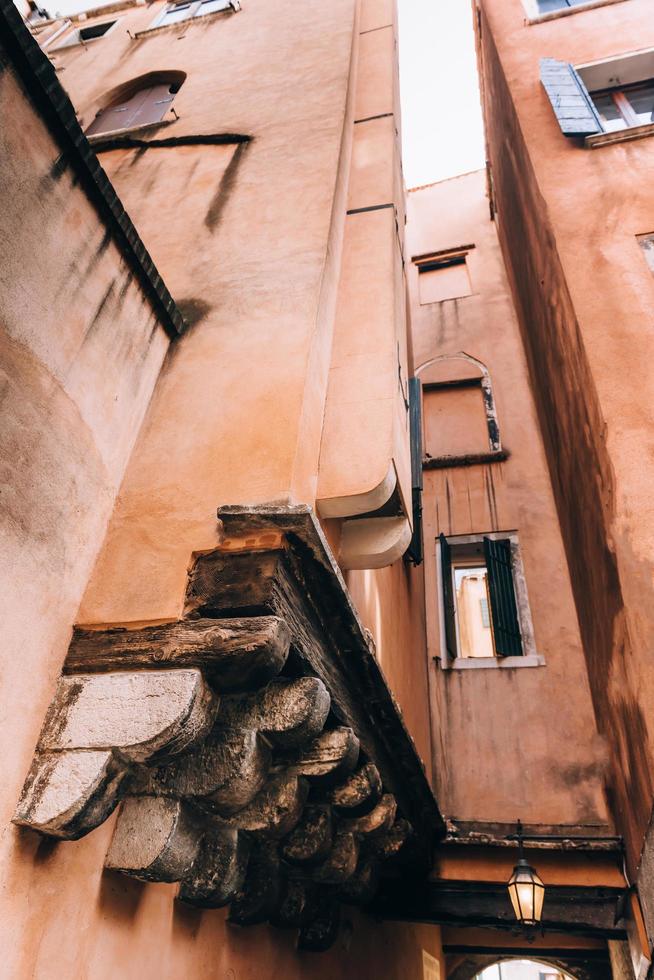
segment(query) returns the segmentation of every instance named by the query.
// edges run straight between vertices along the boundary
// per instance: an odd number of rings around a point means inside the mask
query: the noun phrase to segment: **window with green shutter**
[[[517,543],[507,536],[494,534],[458,537],[439,536],[443,629],[445,648],[443,659],[445,663],[483,661],[520,657],[533,645],[531,623],[521,623],[520,606],[526,609],[526,587],[522,578],[521,564],[516,568]],[[520,581],[524,600],[520,605],[516,587],[516,576]]]

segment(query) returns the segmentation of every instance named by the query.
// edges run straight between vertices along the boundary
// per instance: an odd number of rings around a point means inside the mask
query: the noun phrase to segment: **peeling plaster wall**
[[[602,791],[606,757],[605,745],[596,732],[585,664],[562,542],[518,327],[494,224],[489,219],[485,172],[481,171],[409,192],[407,239],[410,256],[475,244],[468,257],[473,295],[434,304],[419,305],[417,267],[408,269],[415,367],[421,377],[428,378],[431,359],[464,352],[488,367],[503,447],[510,453],[506,462],[424,471],[423,506],[428,645],[434,737],[434,768],[440,803],[446,816],[465,821],[514,823],[517,818],[536,824],[600,825],[608,819]],[[443,670],[436,659],[442,655],[436,540],[439,534],[479,534],[490,531],[518,532],[537,652],[545,659],[545,666],[508,669]],[[441,439],[447,450],[447,439],[457,440],[460,425],[473,427],[472,412],[482,412],[478,406],[466,406],[448,429],[448,414],[443,417]],[[433,411],[428,396],[424,402],[426,414]],[[465,375],[466,361],[456,363]]]
[[[611,747],[611,769],[608,788],[618,826],[625,836],[631,871],[636,865],[652,804],[652,738],[648,719],[654,699],[652,593],[654,537],[651,434],[654,429],[654,408],[646,395],[654,383],[651,326],[654,281],[635,238],[654,227],[654,208],[648,188],[652,145],[649,139],[590,150],[562,136],[538,77],[538,57],[551,56],[579,64],[641,49],[649,34],[651,10],[648,0],[631,0],[527,27],[520,1],[485,0],[482,19],[482,57],[489,152],[499,213],[499,233],[518,309],[572,581],[598,726]]]

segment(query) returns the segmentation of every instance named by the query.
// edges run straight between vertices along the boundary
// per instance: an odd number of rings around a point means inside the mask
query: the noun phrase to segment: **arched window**
[[[487,368],[477,359],[463,352],[435,358],[422,365],[416,372],[422,383],[423,401],[424,448],[427,459],[452,463],[472,457],[500,454],[502,450],[491,383]]]
[[[153,72],[125,84],[114,90],[107,98],[106,104],[98,112],[95,118],[86,131],[86,135],[90,136],[122,130],[129,130],[150,124],[161,122],[169,111],[175,97],[186,77],[184,72]]]

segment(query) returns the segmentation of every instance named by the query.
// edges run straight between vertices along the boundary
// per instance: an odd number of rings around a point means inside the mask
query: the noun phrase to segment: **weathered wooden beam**
[[[370,910],[383,918],[405,921],[415,921],[464,926],[479,926],[514,931],[516,922],[505,885],[474,882],[389,880],[384,881]],[[623,938],[625,934],[624,924],[617,920],[619,903],[624,895],[623,888],[547,886],[545,896],[542,925],[548,931],[611,938]]]
[[[105,673],[113,671],[189,667],[201,667],[217,690],[232,691],[259,686],[278,674],[284,665],[288,654],[290,638],[287,626],[278,616],[268,616],[225,619],[194,619],[136,629],[76,629],[64,665],[64,674]]]

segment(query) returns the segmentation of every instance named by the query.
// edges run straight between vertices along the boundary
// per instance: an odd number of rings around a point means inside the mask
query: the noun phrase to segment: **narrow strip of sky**
[[[484,144],[472,21],[472,3],[468,0],[399,0],[399,48],[404,177],[407,188],[419,186],[484,167]]]

